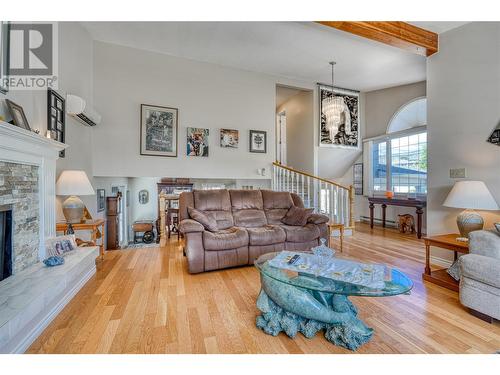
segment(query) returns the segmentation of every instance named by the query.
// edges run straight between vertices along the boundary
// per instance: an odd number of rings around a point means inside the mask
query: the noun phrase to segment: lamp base
[[[457,224],[461,237],[464,237],[468,238],[470,232],[483,229],[484,224],[484,220],[479,214],[472,210],[466,210],[457,216]]]
[[[62,208],[67,223],[72,224],[81,223],[83,219],[84,215],[84,210],[85,206],[83,202],[79,197],[75,196],[71,196],[63,202]]]

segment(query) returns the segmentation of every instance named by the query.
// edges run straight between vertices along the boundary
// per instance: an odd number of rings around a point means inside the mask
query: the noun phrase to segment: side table
[[[468,242],[457,241],[456,238],[461,236],[458,234],[447,234],[443,235],[431,236],[424,238],[426,250],[426,261],[425,270],[421,277],[425,280],[454,291],[459,291],[459,283],[448,274],[446,269],[442,269],[431,271],[430,264],[430,247],[433,246],[452,251],[454,252],[454,259],[456,260],[458,256],[457,252],[464,253],[468,253]]]
[[[104,240],[103,242],[104,234],[104,229],[105,219],[98,219],[94,220],[88,220],[82,223],[72,224],[73,231],[78,231],[85,230],[91,232],[91,241],[97,246],[99,246],[100,254],[99,258],[103,261],[104,255]],[[66,222],[60,222],[56,224],[56,232],[62,232],[67,235],[68,225]],[[100,240],[100,244],[97,244],[98,234],[99,229],[101,234]]]
[[[340,233],[340,251],[343,252],[343,243],[344,235],[345,225],[340,223],[329,223],[327,224],[329,229],[328,234],[328,247],[333,248],[331,235],[332,231],[338,229]]]

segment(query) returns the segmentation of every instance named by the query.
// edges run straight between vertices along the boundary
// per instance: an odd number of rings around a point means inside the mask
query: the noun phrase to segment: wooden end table
[[[431,282],[451,290],[458,291],[459,289],[459,283],[448,274],[446,269],[441,269],[432,271],[430,267],[430,247],[433,246],[452,251],[454,252],[454,259],[456,260],[458,256],[457,252],[465,254],[469,252],[468,242],[457,241],[456,238],[461,236],[458,234],[445,234],[443,235],[430,236],[424,238],[426,250],[426,264],[424,273],[422,274],[422,278],[426,281]]]
[[[86,220],[85,222],[81,223],[72,224],[72,227],[75,232],[83,230],[91,231],[91,241],[97,246],[99,246],[100,254],[99,259],[103,261],[104,255],[104,229],[105,219],[97,219],[95,220]],[[68,223],[64,222],[56,223],[56,232],[62,232],[67,235]],[[100,244],[97,244],[98,234],[99,230],[101,234],[100,240]]]
[[[345,228],[344,224],[336,223],[329,223],[327,224],[329,229],[328,234],[328,247],[333,248],[331,234],[332,230],[338,229],[340,233],[340,251],[343,252],[343,246],[344,232]]]

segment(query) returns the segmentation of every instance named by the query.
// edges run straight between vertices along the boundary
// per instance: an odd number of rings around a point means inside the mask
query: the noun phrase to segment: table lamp
[[[63,203],[62,208],[67,223],[71,224],[80,223],[84,218],[84,210],[85,206],[81,199],[77,196],[82,195],[94,195],[95,193],[93,188],[85,172],[80,170],[66,170],[61,173],[56,184],[56,195],[69,196]]]
[[[467,239],[470,232],[483,229],[484,223],[483,219],[478,213],[472,210],[498,210],[499,206],[486,186],[484,182],[480,181],[457,181],[454,185],[443,204],[445,207],[460,208],[466,209],[462,213],[457,216],[457,225],[461,236]]]

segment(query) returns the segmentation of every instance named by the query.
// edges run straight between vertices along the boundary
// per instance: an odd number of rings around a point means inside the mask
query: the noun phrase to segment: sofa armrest
[[[459,258],[459,261],[461,273],[461,277],[465,277],[471,279],[499,288],[500,288],[500,260],[490,258],[486,256],[475,254],[465,254]]]
[[[325,215],[321,214],[311,214],[308,219],[307,221],[308,223],[317,224],[324,224],[328,222],[329,221],[329,217]]]
[[[500,235],[496,231],[482,230],[474,231],[469,234],[469,252],[472,254],[476,254],[498,259],[500,259]]]
[[[180,232],[184,234],[189,233],[198,232],[202,232],[205,230],[204,226],[200,223],[192,219],[185,219],[180,222],[179,227]]]

